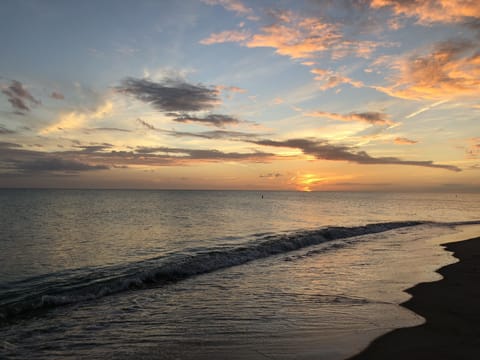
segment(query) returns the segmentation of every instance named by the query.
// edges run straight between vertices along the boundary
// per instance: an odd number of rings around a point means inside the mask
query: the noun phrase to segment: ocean
[[[480,194],[426,193],[203,191],[97,190],[64,190],[0,189],[0,358],[15,359],[343,359],[360,351],[376,337],[392,329],[423,323],[423,318],[398,305],[410,297],[403,291],[419,282],[439,280],[436,269],[457,260],[439,244],[480,235]]]

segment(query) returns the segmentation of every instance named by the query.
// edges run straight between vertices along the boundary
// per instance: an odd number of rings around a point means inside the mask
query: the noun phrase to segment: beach
[[[459,262],[441,268],[438,272],[442,275],[443,279],[435,282],[421,283],[407,290],[413,297],[401,305],[426,318],[426,323],[414,327],[398,329],[384,335],[372,342],[368,348],[358,355],[350,360],[377,359],[472,359],[477,358],[480,352],[480,309],[478,302],[480,295],[480,290],[478,286],[480,279],[480,237],[444,245],[447,250],[452,252]]]

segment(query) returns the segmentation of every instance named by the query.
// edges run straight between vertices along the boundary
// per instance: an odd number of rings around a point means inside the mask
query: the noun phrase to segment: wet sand
[[[426,323],[415,327],[398,329],[384,335],[372,342],[369,347],[359,354],[351,358],[351,360],[382,359],[480,359],[480,237],[444,245],[447,250],[452,251],[459,262],[443,267],[438,272],[444,277],[441,281],[419,284],[407,290],[413,297],[401,305],[426,318]]]

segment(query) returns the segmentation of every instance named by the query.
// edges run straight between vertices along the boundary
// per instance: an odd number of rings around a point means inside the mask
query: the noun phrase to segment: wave
[[[167,283],[181,280],[193,276],[246,263],[250,261],[288,252],[334,240],[382,232],[399,228],[431,223],[422,221],[376,223],[352,227],[330,227],[281,235],[262,234],[254,240],[240,246],[205,249],[191,253],[174,254],[119,266],[73,270],[69,272],[57,273],[31,279],[9,284],[10,291],[3,292],[0,302],[0,323],[11,321],[17,317],[48,308],[90,300],[125,291],[163,285]]]

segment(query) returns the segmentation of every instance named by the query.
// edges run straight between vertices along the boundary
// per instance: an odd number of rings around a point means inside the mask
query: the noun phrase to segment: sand
[[[415,327],[398,329],[384,335],[372,342],[368,348],[361,353],[351,358],[356,360],[367,359],[480,359],[480,237],[459,242],[444,244],[446,249],[453,252],[460,261],[442,268],[438,271],[444,278],[440,281],[420,284],[407,290],[413,297],[401,305],[426,318],[426,323]]]

